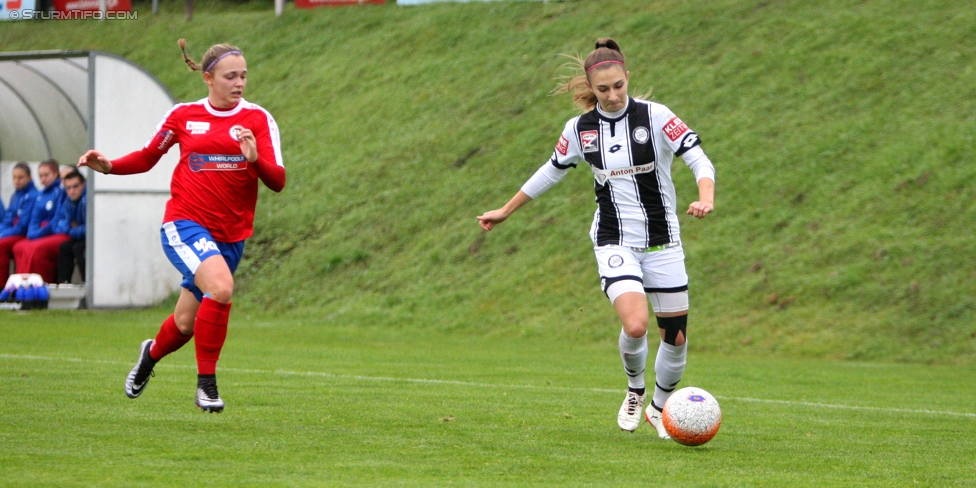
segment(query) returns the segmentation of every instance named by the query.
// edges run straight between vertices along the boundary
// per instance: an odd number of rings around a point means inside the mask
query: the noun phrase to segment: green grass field
[[[142,398],[129,401],[121,388],[142,340],[153,336],[171,304],[148,310],[9,313],[0,314],[0,486],[533,486],[976,486],[976,299],[972,253],[976,211],[976,83],[976,10],[967,3],[930,0],[829,0],[821,2],[748,0],[615,0],[445,4],[408,8],[392,5],[273,12],[270,0],[198,0],[193,22],[184,22],[182,2],[163,1],[160,16],[149,15],[149,0],[137,0],[138,21],[0,22],[0,50],[95,49],[122,55],[147,68],[181,101],[200,99],[207,92],[198,75],[187,73],[175,41],[184,36],[197,60],[209,44],[228,41],[244,49],[250,68],[246,98],[267,108],[280,124],[289,183],[282,194],[261,193],[255,228],[239,271],[229,338],[219,368],[221,392],[229,407],[220,415],[201,415],[193,406],[195,373],[192,346],[164,360]],[[701,386],[717,396],[726,418],[716,439],[699,449],[657,440],[645,425],[635,434],[621,433],[614,424],[625,381],[616,347],[619,326],[599,287],[587,230],[593,209],[591,177],[583,168],[488,235],[477,227],[475,215],[504,203],[549,155],[565,120],[576,114],[567,98],[548,96],[567,54],[585,53],[603,35],[617,38],[628,58],[633,95],[648,89],[700,133],[718,172],[716,212],[701,222],[681,216],[692,294],[688,368],[682,386]],[[674,174],[681,208],[695,195],[693,177],[679,165]]]
[[[221,414],[202,414],[194,407],[195,365],[191,346],[165,359],[140,399],[126,399],[122,387],[142,339],[148,337],[165,311],[22,314],[0,324],[0,486],[181,486],[205,484],[216,486],[617,486],[634,484],[712,486],[974,486],[976,405],[971,368],[954,367],[692,355],[683,384],[704,387],[716,395],[723,409],[724,422],[717,438],[697,449],[658,439],[646,423],[634,434],[621,432],[614,421],[624,387],[615,342],[553,341],[542,338],[488,338],[459,333],[337,325],[325,321],[235,317],[219,369],[221,392],[229,407]]]

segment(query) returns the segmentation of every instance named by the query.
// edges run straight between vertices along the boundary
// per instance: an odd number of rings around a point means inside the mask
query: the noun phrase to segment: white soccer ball
[[[662,416],[665,428],[672,439],[679,443],[689,446],[696,446],[704,444],[713,438],[719,430],[722,418],[721,410],[717,401],[712,395],[703,389],[694,387],[687,387],[675,391],[665,403]]]

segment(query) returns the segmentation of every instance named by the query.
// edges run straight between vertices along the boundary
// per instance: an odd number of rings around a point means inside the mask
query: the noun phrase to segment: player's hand
[[[506,220],[509,216],[503,209],[498,209],[486,212],[480,216],[478,216],[479,224],[484,230],[488,231],[492,230],[494,226]]]
[[[709,202],[695,201],[689,207],[687,214],[692,215],[697,218],[701,219],[714,210],[713,204]]]
[[[242,153],[250,163],[256,162],[258,155],[256,144],[256,140],[251,129],[239,128],[237,134],[240,147]]]
[[[89,167],[96,171],[107,175],[112,169],[112,163],[101,153],[95,150],[89,150],[79,159],[78,164],[79,167]]]

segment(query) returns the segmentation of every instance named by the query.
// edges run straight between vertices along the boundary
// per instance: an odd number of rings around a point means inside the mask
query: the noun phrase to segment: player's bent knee
[[[648,326],[648,317],[646,313],[621,314],[619,311],[621,322],[624,332],[629,336],[633,338],[639,338],[646,335]]]
[[[174,313],[174,321],[178,330],[184,335],[188,336],[193,334],[194,328],[195,310],[194,312],[184,311],[178,311]]]
[[[664,342],[673,346],[679,346],[685,343],[687,335],[687,314],[668,317],[657,317],[658,327],[664,331]]]
[[[221,303],[230,303],[234,292],[234,282],[233,275],[228,272],[225,273],[210,273],[206,274],[198,273],[195,279],[196,286],[203,292],[206,297]]]
[[[204,290],[206,295],[211,299],[221,303],[230,303],[232,299],[234,290],[233,281],[228,282],[230,283],[220,283],[210,288],[210,290]]]

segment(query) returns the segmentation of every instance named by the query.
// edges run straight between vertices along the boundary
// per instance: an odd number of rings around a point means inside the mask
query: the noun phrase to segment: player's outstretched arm
[[[79,167],[89,167],[101,173],[108,174],[112,168],[112,163],[101,153],[95,150],[90,150],[80,157],[78,164]]]
[[[79,160],[79,166],[87,166],[97,171],[105,174],[126,175],[143,173],[151,170],[160,159],[164,153],[155,151],[148,146],[116,159],[114,161],[107,158],[101,153],[94,150],[90,150],[83,155]]]
[[[520,190],[506,205],[499,209],[486,212],[480,216],[478,216],[479,224],[484,230],[492,230],[494,226],[506,220],[513,213],[531,200],[527,194]]]
[[[697,218],[701,219],[714,210],[714,181],[706,177],[698,180],[699,194],[699,200],[690,204],[687,214],[695,216]]]

